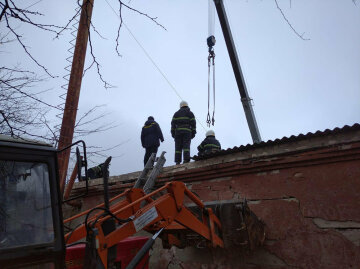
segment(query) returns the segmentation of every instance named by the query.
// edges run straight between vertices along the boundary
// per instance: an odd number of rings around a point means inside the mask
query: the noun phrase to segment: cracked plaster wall
[[[205,201],[222,201],[247,199],[250,207],[266,224],[266,240],[264,246],[252,253],[243,253],[238,250],[212,250],[191,248],[166,250],[162,248],[161,242],[157,242],[152,251],[150,261],[150,268],[189,268],[193,269],[218,268],[248,268],[271,269],[296,268],[360,268],[360,145],[357,132],[355,141],[348,137],[337,140],[332,137],[332,146],[322,141],[330,139],[320,138],[311,144],[305,152],[291,151],[293,145],[282,145],[278,148],[261,149],[263,158],[241,158],[249,152],[232,154],[214,159],[205,160],[174,168],[170,167],[165,168],[159,180],[159,184],[172,180],[183,180],[189,188]],[[94,181],[91,191],[92,195],[84,200],[82,209],[90,208],[102,201],[102,188],[99,182]],[[110,187],[110,191],[117,193],[132,184],[114,180],[114,184]],[[136,177],[137,173],[117,177],[129,180]],[[80,184],[74,189],[80,191],[84,187]],[[284,155],[278,155],[279,151],[288,153]],[[311,146],[317,147],[311,151]]]
[[[154,255],[151,261],[151,268],[272,268],[360,268],[360,164],[359,159],[340,162],[327,163],[300,167],[280,169],[228,177],[221,177],[216,179],[187,183],[188,187],[205,201],[238,200],[245,197],[248,201],[250,208],[266,223],[266,241],[264,246],[250,255],[231,250],[227,251],[208,251],[191,248],[184,250],[173,248],[169,250],[163,250],[160,245],[155,248]]]

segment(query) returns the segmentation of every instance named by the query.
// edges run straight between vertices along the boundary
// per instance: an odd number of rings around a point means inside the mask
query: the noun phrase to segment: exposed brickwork
[[[317,136],[317,142],[307,147],[305,142],[283,145],[276,149],[261,148],[262,153],[257,152],[255,157],[248,156],[256,153],[243,152],[220,157],[224,159],[213,159],[201,161],[184,166],[165,169],[159,180],[161,184],[169,180],[181,180],[187,183],[188,187],[205,201],[237,200],[247,198],[250,207],[266,224],[266,241],[264,246],[253,253],[241,253],[237,250],[209,250],[190,248],[182,250],[174,248],[164,251],[158,241],[151,259],[151,268],[189,268],[193,269],[216,268],[251,268],[272,269],[295,268],[360,268],[360,142],[353,137],[359,137],[359,131],[352,135],[347,132],[347,137],[323,137],[323,141]],[[93,188],[93,196],[84,201],[85,207],[88,208],[103,200]],[[116,193],[132,185],[114,181],[111,190]]]
[[[267,240],[271,240],[271,244],[266,244],[264,248],[285,262],[286,266],[298,268],[360,268],[360,248],[335,229],[320,229],[313,223],[312,218],[322,218],[328,220],[347,221],[351,220],[360,222],[360,171],[360,163],[358,159],[353,161],[340,162],[302,167],[283,169],[274,171],[236,176],[220,180],[204,181],[193,183],[191,187],[203,200],[208,201],[233,199],[237,197],[246,197],[249,201],[250,208],[266,223]],[[192,264],[193,268],[207,268],[199,266]],[[262,266],[257,268],[267,268]]]

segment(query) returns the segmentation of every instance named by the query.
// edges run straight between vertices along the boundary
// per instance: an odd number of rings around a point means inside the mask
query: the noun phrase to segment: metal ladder
[[[144,192],[147,194],[151,192],[152,191],[156,181],[157,177],[160,173],[161,172],[166,161],[165,156],[164,156],[166,152],[164,150],[158,158],[155,153],[152,153],[152,154],[146,164],[141,174],[134,184],[134,188],[143,188]],[[147,178],[147,176],[150,171],[150,174]],[[156,163],[154,167],[154,165],[155,161]]]

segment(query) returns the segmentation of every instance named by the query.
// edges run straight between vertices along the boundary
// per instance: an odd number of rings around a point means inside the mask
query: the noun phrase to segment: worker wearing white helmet
[[[191,139],[195,137],[196,133],[196,122],[194,114],[191,112],[187,102],[182,100],[180,103],[180,108],[174,115],[171,122],[171,134],[175,141],[175,164],[181,164],[182,154],[183,154],[184,163],[190,162],[190,149]]]
[[[188,103],[186,101],[182,100],[180,103],[180,108],[184,107],[188,107]]]
[[[206,133],[206,137],[203,141],[198,147],[198,155],[202,155],[207,154],[213,152],[219,151],[221,150],[221,146],[219,141],[215,138],[215,132],[212,130],[208,130]]]

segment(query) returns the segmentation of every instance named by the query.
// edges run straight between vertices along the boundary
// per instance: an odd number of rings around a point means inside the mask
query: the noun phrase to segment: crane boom
[[[258,127],[253,109],[251,104],[251,100],[248,94],[245,82],[241,68],[231,31],[224,5],[223,0],[214,0],[215,5],[220,23],[229,55],[232,66],[240,95],[245,114],[252,138],[254,143],[259,143],[262,141]]]

